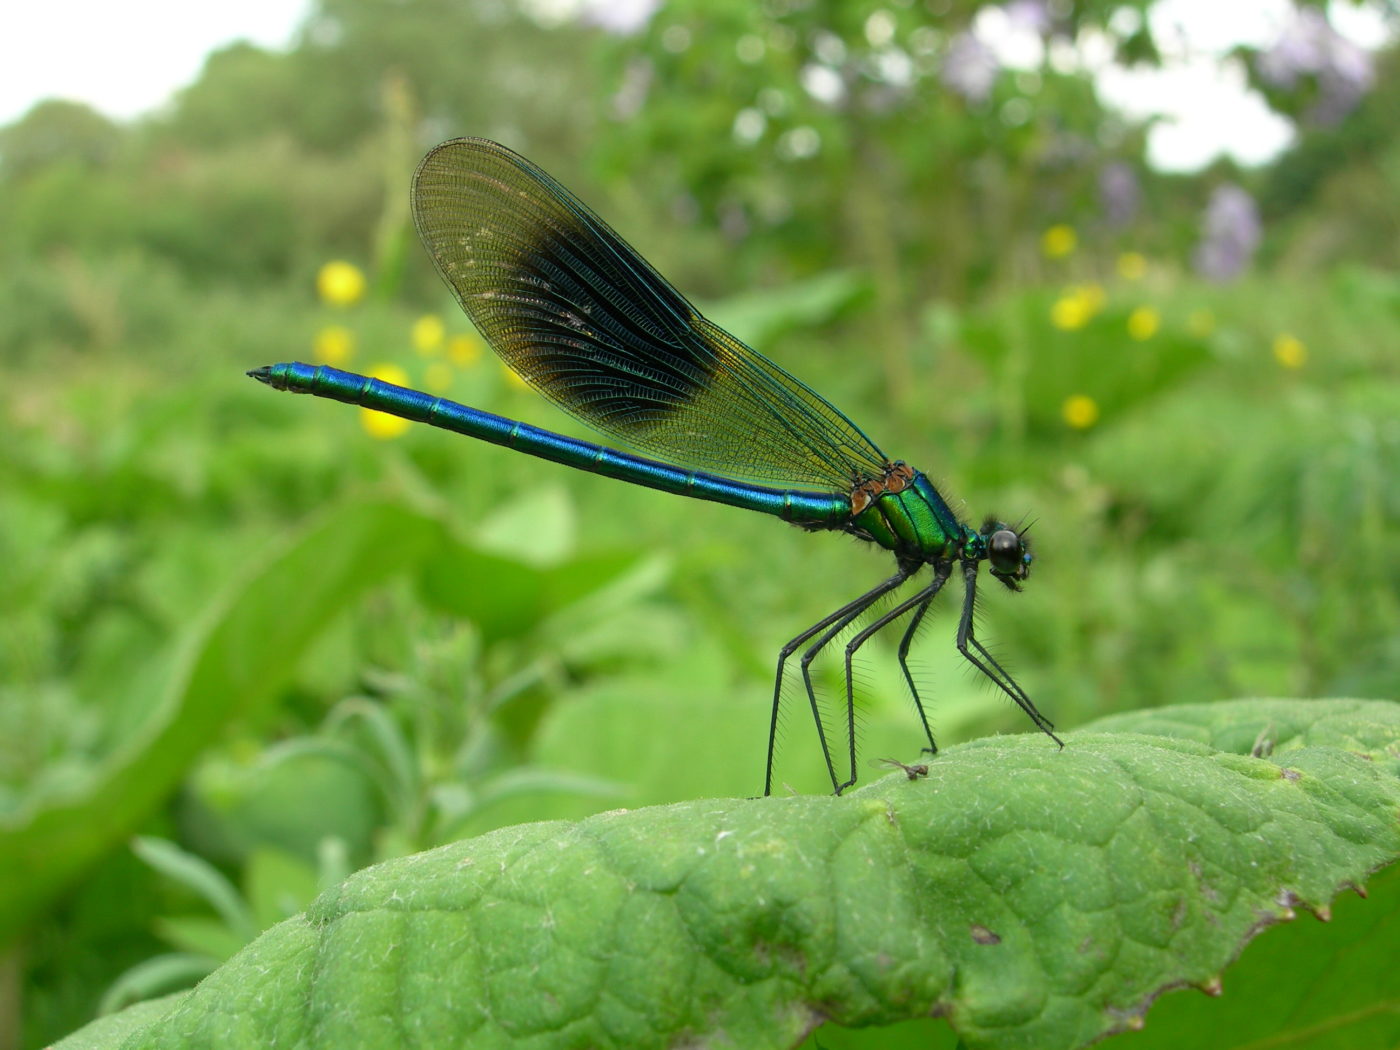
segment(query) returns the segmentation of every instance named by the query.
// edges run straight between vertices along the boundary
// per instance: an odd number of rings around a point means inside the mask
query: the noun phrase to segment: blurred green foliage
[[[240,372],[338,345],[358,370],[394,361],[420,386],[556,430],[572,425],[502,374],[431,274],[407,227],[406,183],[421,149],[458,133],[500,137],[572,187],[717,318],[831,398],[881,442],[966,501],[967,515],[1034,516],[1035,574],[1023,596],[986,595],[982,633],[1060,727],[1106,712],[1244,694],[1395,696],[1400,673],[1400,212],[1396,54],[1379,55],[1373,90],[1335,126],[1302,128],[1296,146],[1266,169],[1164,177],[1142,165],[1144,131],[1103,108],[1082,72],[996,70],[980,96],[945,80],[949,47],[986,4],[671,2],[633,34],[543,17],[506,4],[410,0],[322,0],[288,52],[231,45],[163,112],[128,127],[70,103],[44,102],[0,138],[0,880],[19,1016],[4,1016],[0,1045],[46,1043],[89,1017],[108,988],[120,999],[180,983],[246,939],[198,887],[132,856],[131,834],[163,838],[225,879],[260,929],[339,871],[512,822],[758,788],[776,646],[888,570],[881,556],[736,512],[628,488],[417,428],[392,441],[372,440],[351,408],[271,395]],[[937,733],[950,741],[1023,724],[960,664],[945,609],[920,637],[917,660]],[[1226,286],[1190,273],[1209,193],[1229,181],[1256,193],[1265,223],[1257,268]],[[864,756],[909,755],[915,727],[889,650],[873,646],[861,670]],[[1048,31],[1105,33],[1123,61],[1155,61],[1150,31],[1111,4],[1072,5]],[[810,721],[794,706],[783,722],[782,780],[802,790],[824,790]],[[366,297],[339,307],[315,298],[316,273],[337,258],[368,274]],[[1131,216],[1110,216],[1100,183],[1110,165],[1127,165],[1139,190]],[[447,330],[415,344],[415,320],[436,312]],[[1047,254],[1047,228],[1070,228],[1073,250]]]

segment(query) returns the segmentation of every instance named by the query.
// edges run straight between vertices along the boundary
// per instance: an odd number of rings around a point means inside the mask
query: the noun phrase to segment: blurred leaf
[[[1127,323],[1133,308],[1116,300],[1095,309],[1083,326],[1064,332],[1051,323],[1055,299],[1040,289],[1033,289],[964,315],[959,335],[962,343],[993,371],[993,380],[1018,393],[1031,424],[1056,433],[1064,431],[1063,408],[1067,398],[1077,395],[1092,397],[1106,421],[1123,416],[1138,404],[1173,390],[1211,360],[1208,344],[1168,322],[1150,338],[1141,342],[1129,339]]]
[[[587,599],[601,604],[616,605],[634,604],[642,598],[654,594],[668,578],[670,566],[664,557],[626,552],[582,555],[554,568],[547,575],[547,591],[552,607],[564,608]]]
[[[299,857],[275,848],[260,848],[249,859],[244,878],[248,904],[260,929],[265,929],[301,911],[316,895],[319,889],[316,871]]]
[[[436,836],[438,841],[451,841],[484,828],[493,829],[510,823],[513,814],[523,811],[532,815],[551,808],[547,800],[554,800],[561,810],[572,812],[576,808],[586,813],[593,812],[600,802],[615,805],[626,798],[626,786],[608,779],[547,767],[518,766],[481,782],[479,792],[450,792],[445,789],[434,795],[444,818]]]
[[[168,795],[193,760],[231,717],[246,713],[275,695],[291,676],[300,655],[322,627],[354,597],[416,561],[441,531],[437,521],[388,504],[348,504],[334,511],[283,550],[250,567],[246,580],[200,623],[190,629],[181,646],[181,659],[166,694],[151,706],[148,719],[66,793],[24,802],[0,821],[0,883],[7,891],[0,899],[0,938],[11,936],[45,904],[54,899],[85,866],[125,836]]]
[[[476,544],[483,552],[513,558],[537,568],[546,568],[561,563],[573,553],[576,532],[574,504],[565,489],[556,485],[532,486],[525,494],[494,510],[475,530]]]
[[[192,985],[215,969],[220,961],[217,957],[181,953],[158,956],[130,969],[115,982],[104,996],[99,1011],[105,1014],[120,1009],[128,1003],[164,994],[171,989]]]
[[[320,840],[329,835],[340,837],[355,857],[369,860],[373,832],[384,816],[385,800],[370,771],[357,762],[354,754],[327,741],[301,739],[278,744],[258,754],[252,764],[235,764],[227,759],[201,765],[183,803],[182,824],[190,841],[204,852],[222,861],[240,862],[263,846],[274,846],[314,864]]]
[[[181,952],[190,955],[222,962],[233,956],[249,942],[250,936],[219,918],[201,915],[174,916],[154,919],[153,928],[162,941]],[[264,923],[260,922],[254,927],[255,934],[273,925],[279,919]],[[148,998],[153,993],[147,992],[142,998]],[[205,972],[215,967],[211,964]]]
[[[1132,732],[1077,732],[1056,752],[1035,735],[986,739],[942,752],[925,780],[894,774],[847,796],[702,801],[508,829],[363,871],[254,943],[128,1047],[294,1043],[343,1047],[410,1045],[424,1032],[475,1045],[663,1047],[716,1032],[745,1048],[788,1047],[824,1020],[862,1028],[942,1014],[969,1047],[1078,1047],[1137,1025],[1155,996],[1181,984],[1213,989],[1247,940],[1303,907],[1325,915],[1337,890],[1400,858],[1400,706],[1380,701],[1239,701],[1136,715]],[[1237,745],[1227,752],[1182,737],[1183,730]],[[1367,942],[1356,950],[1389,953],[1389,943]],[[1272,759],[1250,757],[1272,740]]]
[[[480,629],[486,645],[526,633],[538,620],[543,602],[544,582],[542,571],[517,560],[483,552],[465,544],[449,542],[431,562],[420,567],[419,584],[422,597],[435,609],[470,621]]]
[[[486,645],[525,635],[554,613],[590,597],[604,602],[615,590],[626,601],[632,601],[634,592],[654,589],[665,571],[654,559],[630,553],[593,554],[567,559],[548,567],[533,565],[527,561],[498,555],[464,544],[448,544],[420,572],[420,587],[425,599],[438,609],[472,622],[481,632]]]
[[[133,843],[133,850],[145,862],[167,877],[179,883],[209,904],[231,930],[245,941],[256,935],[259,929],[241,896],[225,876],[205,860],[180,848],[168,841],[142,836]]]
[[[397,824],[403,822],[416,804],[421,785],[421,773],[411,741],[406,738],[402,728],[382,705],[360,698],[352,697],[336,705],[326,720],[326,733],[335,735],[358,734],[369,744],[367,751],[373,759],[371,768],[377,773],[380,791],[387,802]]]
[[[818,328],[870,295],[870,279],[856,271],[832,270],[804,280],[790,282],[782,287],[737,295],[706,306],[704,312],[712,321],[758,348],[765,348],[791,330]]]

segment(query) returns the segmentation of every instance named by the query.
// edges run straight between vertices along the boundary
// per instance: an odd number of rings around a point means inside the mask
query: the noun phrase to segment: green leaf
[[[1305,908],[1324,916],[1337,892],[1400,858],[1400,705],[1376,701],[1240,701],[1157,711],[1106,721],[1135,731],[1081,730],[1060,751],[1039,735],[988,738],[941,753],[923,779],[894,774],[842,797],[710,800],[510,828],[365,870],[317,899],[305,914],[274,928],[205,981],[187,1001],[123,1045],[129,1047],[278,1045],[391,1047],[446,1042],[469,1047],[662,1047],[685,1043],[760,1048],[793,1046],[824,1021],[860,1029],[941,1015],[968,1047],[1077,1047],[1140,1024],[1150,1002],[1179,985],[1218,991],[1224,970],[1255,934]]]
[[[60,796],[56,792],[20,805],[0,821],[0,943],[66,887],[70,879],[126,836],[168,795],[195,757],[230,719],[275,696],[290,677],[302,653],[321,630],[354,597],[421,558],[431,543],[440,542],[442,529],[436,520],[386,504],[351,504],[338,508],[281,550],[248,569],[246,580],[217,604],[183,641],[178,668],[165,692],[150,703],[147,717],[93,771],[76,781]]]
[[[519,561],[541,570],[562,563],[572,554],[575,545],[576,513],[573,501],[562,487],[555,485],[540,485],[528,489],[525,494],[494,510],[475,530],[475,545],[484,552]]]
[[[281,742],[245,761],[230,758],[203,763],[186,798],[185,820],[194,848],[222,862],[243,863],[262,846],[273,846],[314,864],[320,839],[332,835],[342,838],[364,862],[370,859],[370,842],[385,808],[380,788],[363,761],[341,742],[316,738],[304,738]],[[278,921],[292,912],[277,915]]]
[[[1400,978],[1395,969],[1395,945],[1400,944],[1400,865],[1393,865],[1368,883],[1368,899],[1342,897],[1324,922],[1300,921],[1279,929],[1249,951],[1226,974],[1220,996],[1170,995],[1153,1008],[1145,1031],[1134,1036],[1132,1050],[1178,1050],[1182,1047],[1202,1048],[1286,1047],[1290,1050],[1364,1050],[1400,1046]],[[1220,1033],[1208,1042],[1202,1033]]]
[[[814,327],[828,322],[861,299],[870,296],[869,278],[854,271],[828,270],[816,276],[758,293],[736,295],[706,306],[704,312],[719,325],[737,334],[752,346],[763,348],[793,329]]]
[[[134,1004],[117,1013],[99,1018],[78,1031],[54,1044],[51,1050],[100,1050],[119,1045],[130,1034],[139,1033],[169,1012],[189,995],[189,991],[180,991],[158,998]]]
[[[143,1000],[167,993],[171,988],[184,989],[193,985],[213,970],[220,962],[220,957],[199,953],[173,953],[150,958],[122,974],[105,993],[99,1005],[99,1014],[108,1014],[138,1000]]]
[[[164,942],[180,952],[203,957],[211,961],[205,972],[230,958],[249,943],[250,938],[220,919],[204,915],[186,915],[169,917],[159,916],[152,921],[153,932]],[[128,998],[133,1001],[146,996],[133,995]],[[269,922],[258,928],[265,929],[274,923]]]
[[[246,941],[254,936],[258,929],[246,904],[236,889],[222,873],[202,858],[186,851],[170,841],[149,837],[139,837],[133,843],[133,851],[146,863],[169,878],[183,884],[188,889],[204,899],[218,914],[231,931]]]
[[[481,631],[484,643],[489,644],[528,633],[537,623],[544,605],[544,571],[519,561],[486,553],[461,543],[448,543],[431,564],[420,567],[420,591],[428,607],[471,622]]]
[[[315,897],[318,889],[316,872],[304,859],[274,848],[264,847],[257,850],[250,856],[245,875],[246,891],[250,907],[262,930],[297,913]]]

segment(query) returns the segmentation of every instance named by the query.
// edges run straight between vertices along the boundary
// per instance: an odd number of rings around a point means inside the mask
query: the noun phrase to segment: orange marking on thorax
[[[886,464],[884,476],[877,478],[868,478],[854,486],[851,496],[852,515],[857,516],[883,495],[901,492],[912,483],[915,473],[906,463]]]

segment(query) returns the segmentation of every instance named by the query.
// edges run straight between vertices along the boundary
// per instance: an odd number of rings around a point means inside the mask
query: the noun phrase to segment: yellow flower
[[[362,426],[371,436],[381,439],[390,439],[401,436],[411,425],[409,421],[396,416],[362,407],[359,412]],[[407,386],[410,378],[403,369],[393,363],[377,364],[367,372],[372,377],[399,386]]]
[[[529,390],[530,386],[523,377],[507,365],[502,364],[502,370],[504,374],[508,385],[517,390]]]
[[[1187,319],[1187,330],[1194,338],[1204,338],[1210,335],[1215,329],[1215,319],[1213,313],[1207,309],[1198,309],[1191,312]]]
[[[356,302],[363,296],[366,286],[366,280],[360,269],[348,262],[338,260],[325,263],[318,272],[317,281],[317,291],[321,298],[328,303],[338,306],[347,306]]]
[[[1141,306],[1131,312],[1127,321],[1127,327],[1129,334],[1134,340],[1143,341],[1151,338],[1160,329],[1160,317],[1156,310],[1149,306]]]
[[[428,365],[424,374],[424,388],[429,392],[435,394],[442,394],[452,387],[453,373],[451,366],[444,362],[438,361]]]
[[[411,337],[414,348],[422,356],[434,356],[440,352],[445,336],[445,327],[441,318],[433,313],[421,317],[413,324]]]
[[[480,359],[482,351],[480,341],[475,337],[468,335],[455,335],[448,340],[447,349],[448,357],[454,365],[465,368],[475,364]]]
[[[1300,339],[1289,333],[1281,333],[1275,337],[1272,346],[1273,355],[1280,366],[1292,370],[1296,370],[1303,367],[1307,359],[1307,348]]]
[[[1062,417],[1069,426],[1076,429],[1086,429],[1092,426],[1099,420],[1100,410],[1095,400],[1087,395],[1077,394],[1066,398],[1062,406]]]
[[[1066,224],[1058,224],[1047,228],[1042,237],[1042,251],[1048,258],[1062,258],[1072,253],[1077,248],[1077,236],[1074,228]]]
[[[1054,326],[1063,330],[1075,330],[1081,328],[1101,309],[1105,296],[1102,288],[1097,283],[1072,287],[1051,306],[1051,321]]]
[[[1090,311],[1083,299],[1076,295],[1066,295],[1055,301],[1051,309],[1051,321],[1054,326],[1063,330],[1074,330],[1082,327],[1089,321]]]
[[[1123,252],[1117,259],[1117,271],[1120,277],[1129,281],[1136,281],[1141,279],[1145,276],[1147,268],[1147,259],[1139,252]]]
[[[328,325],[317,331],[313,345],[314,360],[318,363],[339,367],[347,363],[353,355],[354,347],[354,334],[350,329],[339,325]]]

